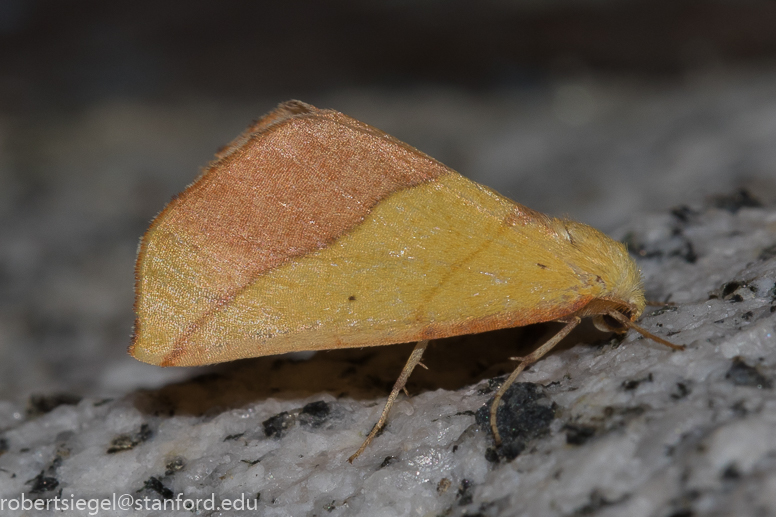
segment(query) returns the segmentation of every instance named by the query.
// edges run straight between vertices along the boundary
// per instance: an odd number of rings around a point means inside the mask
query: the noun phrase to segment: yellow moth
[[[523,369],[549,351],[587,315],[601,330],[623,332],[630,328],[672,348],[680,348],[633,324],[646,306],[639,271],[623,245],[585,224],[544,216],[467,179],[427,155],[377,129],[332,110],[323,110],[292,100],[260,119],[223,151],[202,175],[157,216],[141,241],[136,268],[136,320],[130,354],[141,361],[162,366],[191,366],[290,352],[418,342],[391,393],[379,421],[351,461],[362,452],[386,420],[390,408],[431,339],[550,321],[566,323],[559,333],[525,358],[497,393],[491,409],[491,424],[497,445],[500,441],[495,416],[502,395]]]

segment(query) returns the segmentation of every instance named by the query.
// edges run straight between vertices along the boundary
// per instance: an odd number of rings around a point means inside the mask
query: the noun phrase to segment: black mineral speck
[[[745,363],[742,358],[736,357],[727,373],[726,372],[725,378],[734,384],[740,386],[744,386],[755,387],[759,389],[768,389],[772,387],[771,381],[761,374],[756,368]]]
[[[753,286],[745,282],[735,281],[725,282],[719,289],[710,292],[709,299],[722,299],[730,302],[739,303],[745,300],[741,293],[740,289],[747,289],[752,292],[756,292],[756,288]]]
[[[697,262],[698,256],[691,241],[684,236],[682,240],[682,245],[679,249],[675,250],[668,255],[672,256],[676,256],[681,258],[688,263],[693,264]]]
[[[624,381],[621,385],[622,389],[626,391],[632,391],[638,388],[640,381],[636,380],[630,380],[628,381]]]
[[[301,424],[315,428],[320,426],[326,421],[330,414],[331,410],[329,404],[324,401],[315,401],[304,406],[301,411],[299,418]]]
[[[745,189],[740,189],[729,195],[718,196],[713,200],[715,207],[726,210],[732,213],[735,213],[744,207],[761,207],[762,203],[754,197]]]
[[[691,393],[691,391],[687,384],[680,382],[676,382],[676,388],[677,388],[676,392],[671,394],[671,398],[675,400],[679,400],[685,397]]]
[[[59,486],[59,481],[54,477],[45,476],[43,470],[35,477],[27,482],[32,485],[30,489],[30,494],[35,494],[47,492],[54,490]]]
[[[172,499],[175,493],[170,489],[164,486],[161,481],[157,478],[153,476],[146,480],[143,488],[155,492],[160,495],[164,499]]]
[[[30,416],[38,416],[49,412],[62,405],[76,405],[80,402],[81,397],[72,394],[64,393],[49,395],[33,395],[29,397],[27,408],[27,414]]]
[[[165,469],[165,476],[169,476],[185,468],[186,462],[184,458],[178,456],[167,462]]]
[[[288,412],[284,411],[266,420],[262,423],[264,430],[265,436],[281,438],[285,431],[289,429],[295,422],[296,418]]]
[[[572,445],[582,445],[588,441],[594,436],[596,431],[595,427],[585,425],[573,424],[566,424],[563,428],[566,432],[566,443]]]
[[[485,459],[489,462],[494,463],[498,463],[500,462],[500,458],[498,452],[492,447],[488,447],[485,452]]]
[[[740,473],[735,464],[732,464],[725,468],[721,475],[721,479],[724,481],[737,481],[742,477]]]
[[[395,456],[386,456],[382,462],[379,467],[381,469],[391,464],[396,458]]]
[[[6,452],[9,450],[9,445],[7,440],[3,438],[0,438],[0,456],[1,456]]]
[[[477,394],[480,395],[486,395],[492,393],[497,390],[507,377],[496,377],[498,378],[489,379],[485,387],[478,389]]]
[[[456,497],[459,506],[465,506],[471,504],[473,501],[473,484],[470,480],[466,479],[462,479]]]
[[[626,391],[632,391],[637,389],[641,383],[646,382],[653,382],[653,376],[651,372],[647,377],[640,379],[636,379],[625,381],[621,384],[622,389]]]
[[[554,411],[549,405],[537,403],[546,396],[538,391],[537,385],[529,383],[515,383],[505,393],[497,413],[497,426],[503,442],[498,450],[499,455],[510,461],[522,452],[529,441],[546,434],[554,417]],[[491,399],[476,412],[476,421],[483,430],[490,431],[490,409],[493,399]]]
[[[693,217],[698,215],[698,212],[689,207],[684,205],[671,209],[671,213],[679,222],[686,223],[690,221]]]
[[[137,432],[130,434],[126,434],[120,435],[112,440],[111,445],[107,450],[107,454],[112,454],[131,449],[148,440],[153,434],[148,424],[142,424],[140,428]]]
[[[722,286],[722,294],[723,298],[730,295],[740,288],[742,284],[736,281],[732,281],[727,283]]]

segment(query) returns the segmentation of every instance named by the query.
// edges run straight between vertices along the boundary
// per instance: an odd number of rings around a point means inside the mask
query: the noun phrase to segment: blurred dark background
[[[78,108],[116,96],[168,102],[190,95],[253,101],[258,97],[304,97],[335,89],[385,87],[401,89],[428,84],[478,91],[502,87],[541,85],[551,76],[583,70],[645,76],[672,76],[708,64],[737,64],[772,58],[776,47],[776,3],[769,1],[671,1],[495,0],[478,2],[458,1],[237,1],[219,2],[200,0],[182,2],[138,0],[132,2],[4,0],[0,9],[0,61],[2,65],[2,110],[15,114]]]
[[[132,322],[132,272],[136,245],[151,218],[175,192],[182,190],[220,147],[278,102],[293,98],[339,110],[388,131],[464,173],[536,209],[574,217],[611,231],[646,212],[657,212],[713,194],[746,187],[764,202],[773,201],[776,158],[776,1],[500,0],[475,2],[423,0],[407,1],[121,1],[1,0],[0,5],[0,399],[53,390],[104,394],[187,374],[144,366],[125,356]]]

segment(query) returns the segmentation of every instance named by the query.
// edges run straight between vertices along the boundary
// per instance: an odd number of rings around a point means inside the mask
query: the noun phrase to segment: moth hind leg
[[[400,391],[405,390],[406,383],[415,367],[419,364],[423,354],[429,342],[428,339],[417,343],[394,385],[381,414],[380,418],[371,431],[359,449],[353,455],[348,458],[348,462],[352,463],[367,447],[386,423],[388,414]]]

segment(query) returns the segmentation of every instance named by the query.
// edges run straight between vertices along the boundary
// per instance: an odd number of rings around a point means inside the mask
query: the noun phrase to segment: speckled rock
[[[202,515],[257,515],[328,515],[402,516],[407,515],[563,516],[764,515],[776,511],[776,269],[776,208],[752,206],[736,192],[729,197],[639,219],[620,228],[616,235],[629,242],[643,269],[649,298],[676,303],[647,309],[640,324],[688,348],[676,353],[632,333],[620,341],[586,328],[572,334],[555,352],[526,371],[514,389],[521,392],[521,407],[539,406],[542,425],[525,432],[516,454],[498,454],[487,426],[478,424],[476,416],[511,365],[506,358],[537,342],[557,327],[539,326],[438,341],[409,385],[412,398],[400,397],[386,429],[352,466],[347,461],[376,420],[388,391],[412,345],[320,353],[309,359],[265,358],[222,365],[199,377],[110,399],[60,397],[24,407],[16,403],[0,402],[0,500],[19,496],[46,502],[127,495],[150,510],[104,510],[100,515],[191,515],[193,511],[172,505],[200,500]],[[76,511],[51,512],[41,515],[84,515]],[[17,514],[0,508],[0,516]]]

